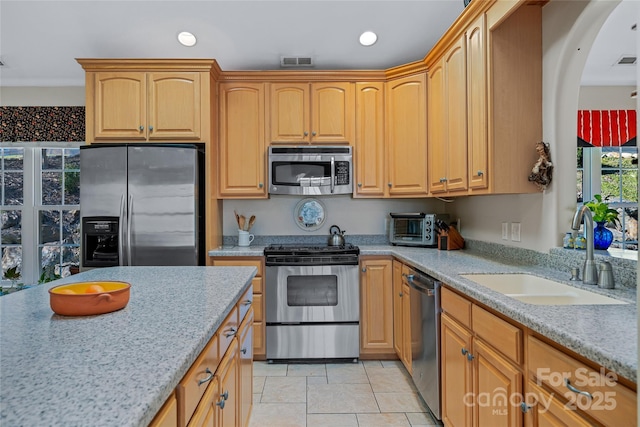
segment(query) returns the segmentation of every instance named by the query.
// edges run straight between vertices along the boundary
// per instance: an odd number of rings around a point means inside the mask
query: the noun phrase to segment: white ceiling
[[[84,72],[74,58],[215,58],[223,70],[253,70],[280,69],[280,56],[312,56],[316,69],[382,69],[422,59],[439,38],[463,10],[463,0],[428,0],[344,1],[324,0],[270,1],[216,0],[202,1],[84,0],[64,1],[0,0],[0,58],[5,65],[0,68],[0,86],[84,86]],[[605,25],[588,60],[583,82],[591,85],[598,84],[635,85],[635,66],[613,66],[620,56],[636,53],[636,33],[629,29],[638,15],[629,11],[640,4],[635,0],[624,0]],[[196,46],[189,48],[179,45],[175,39],[179,31],[192,31],[199,38]],[[358,37],[365,29],[378,32],[378,42],[370,48],[358,45]]]

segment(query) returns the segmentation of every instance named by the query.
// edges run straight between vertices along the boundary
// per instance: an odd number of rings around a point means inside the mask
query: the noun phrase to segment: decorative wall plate
[[[306,231],[314,231],[320,228],[324,224],[326,217],[326,211],[323,203],[316,199],[312,198],[306,198],[297,203],[294,210],[294,221],[300,228]]]

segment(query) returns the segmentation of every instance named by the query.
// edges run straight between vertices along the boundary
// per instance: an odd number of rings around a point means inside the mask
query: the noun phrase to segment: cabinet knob
[[[225,392],[221,394],[221,396],[224,400],[228,400],[229,396],[229,393],[227,389]]]
[[[246,354],[247,350],[247,348],[242,348],[241,351],[243,354]]]
[[[258,184],[259,189],[260,188],[263,188],[264,184],[262,182]]]
[[[474,356],[470,353],[468,353],[467,356],[468,361],[472,361],[474,358]]]
[[[316,132],[314,131],[312,131],[312,136],[316,136]]]
[[[304,136],[308,136],[308,132],[306,130],[304,133]]]
[[[439,182],[443,183],[447,181],[447,178],[445,177],[443,177],[439,179]]]
[[[399,294],[399,297],[403,297],[403,293],[401,291]]]
[[[219,400],[221,401],[216,402],[216,405],[220,407],[222,409],[224,409],[225,404],[225,400],[223,399]]]
[[[364,273],[366,272],[366,268],[364,267],[360,270]]]
[[[388,187],[392,187],[392,183],[390,181],[388,184]]]
[[[357,185],[358,187],[362,187],[362,183],[358,183]]]
[[[465,356],[470,352],[465,348],[462,348],[461,351],[462,355]]]
[[[527,413],[531,407],[526,404],[526,402],[521,402],[520,407],[522,413]]]
[[[139,126],[139,131],[144,131],[144,126],[140,125],[142,126]]]
[[[483,171],[479,170],[477,172],[477,176],[481,176],[483,175]]]
[[[149,126],[149,131],[153,131],[154,130],[153,126]]]

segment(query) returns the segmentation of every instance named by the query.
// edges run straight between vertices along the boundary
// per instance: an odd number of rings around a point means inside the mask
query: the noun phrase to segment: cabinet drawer
[[[264,279],[261,277],[254,277],[252,280],[252,285],[254,294],[262,294],[263,292],[263,283]]]
[[[254,310],[255,322],[260,322],[264,320],[263,307],[263,296],[258,294],[254,294],[253,297],[253,304]]]
[[[221,359],[218,346],[218,336],[214,335],[177,387],[178,405],[178,414],[179,420],[178,425],[183,426],[189,421],[215,373]]]
[[[242,297],[238,301],[237,305],[239,312],[239,322],[243,322],[242,321],[252,305],[254,301],[253,289],[251,285],[245,292]]]
[[[468,328],[471,328],[471,309],[472,303],[463,297],[448,289],[443,287],[441,290],[441,302],[442,310],[450,316]]]
[[[220,353],[221,357],[223,357],[235,335],[237,334],[239,326],[238,312],[238,308],[234,306],[234,308],[221,325],[218,331],[219,340],[220,344]]]
[[[486,342],[490,344],[497,350],[509,358],[517,364],[523,364],[523,353],[522,349],[523,341],[523,333],[521,329],[505,321],[483,309],[473,304],[472,311],[472,328],[474,332]]]
[[[213,260],[213,266],[249,266],[256,267],[258,270],[256,277],[263,277],[262,259],[251,260],[245,259],[235,259],[230,257],[229,259],[225,259],[217,258]]]
[[[557,395],[563,396],[567,401],[567,407],[580,409],[602,423],[609,426],[630,425],[630,420],[637,420],[636,393],[616,381],[616,376],[612,373],[606,374],[604,370],[597,371],[570,356],[532,336],[528,336],[528,369],[537,384],[543,384],[550,388]],[[566,384],[568,379],[571,386],[578,390],[590,393],[592,398],[570,390]]]

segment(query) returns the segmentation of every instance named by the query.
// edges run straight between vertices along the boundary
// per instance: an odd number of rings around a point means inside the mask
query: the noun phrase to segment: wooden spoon
[[[240,227],[240,219],[238,214],[236,210],[234,210],[234,212],[239,229]]]
[[[239,218],[239,229],[241,230],[245,230],[246,217],[245,219],[244,215],[240,215]]]
[[[252,215],[249,220],[248,226],[247,227],[247,231],[249,231],[252,227],[254,223],[256,218],[255,215]]]

